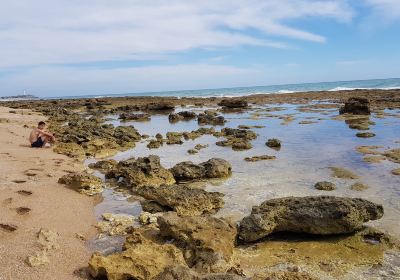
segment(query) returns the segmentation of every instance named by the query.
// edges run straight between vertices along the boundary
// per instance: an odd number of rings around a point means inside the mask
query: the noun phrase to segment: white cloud
[[[326,40],[323,35],[294,27],[286,21],[314,17],[322,17],[344,22],[351,20],[353,13],[345,0],[171,0],[84,0],[3,0],[0,5],[0,67],[13,67],[17,66],[91,62],[95,61],[141,59],[200,48],[226,48],[244,45],[254,45],[281,48],[288,47],[276,37],[322,42]],[[248,30],[258,31],[258,36]]]
[[[391,22],[391,21],[400,19],[400,1],[398,0],[365,0],[365,3],[369,6],[375,10],[375,16],[379,17],[380,21],[382,21],[382,20]]]

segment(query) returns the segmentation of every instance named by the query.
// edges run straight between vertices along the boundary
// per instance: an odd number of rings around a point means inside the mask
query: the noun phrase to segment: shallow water
[[[215,215],[232,218],[235,222],[250,213],[252,206],[260,204],[263,200],[287,196],[328,195],[365,198],[374,202],[383,204],[385,211],[384,218],[369,224],[400,238],[400,226],[398,222],[400,215],[400,176],[391,175],[391,169],[399,168],[399,164],[385,160],[379,163],[368,163],[363,161],[363,154],[357,152],[356,147],[362,145],[377,145],[389,149],[400,148],[400,110],[384,111],[393,115],[378,119],[374,114],[369,118],[376,124],[370,126],[370,131],[377,135],[371,138],[359,138],[355,136],[358,130],[350,129],[345,121],[332,119],[338,115],[337,108],[320,109],[310,112],[299,111],[300,105],[281,104],[274,106],[258,106],[241,113],[223,113],[227,121],[225,127],[235,128],[239,125],[266,126],[262,128],[251,128],[259,136],[251,142],[254,148],[244,151],[234,151],[229,147],[221,147],[214,144],[223,139],[205,135],[195,140],[184,141],[182,145],[164,145],[158,149],[147,149],[147,139],[139,143],[132,149],[111,157],[117,160],[145,156],[152,154],[160,156],[161,164],[168,169],[179,162],[188,160],[199,163],[214,157],[226,159],[232,166],[232,177],[221,181],[204,182],[205,190],[225,193],[225,206]],[[120,122],[115,115],[108,122],[117,125],[134,125],[141,134],[148,134],[153,138],[157,132],[164,135],[170,131],[178,132],[191,131],[199,128],[197,121],[183,121],[173,124],[169,123],[167,114],[156,114],[147,122]],[[103,212],[122,213],[137,216],[141,213],[140,203],[133,198],[108,188],[103,194],[103,201],[96,206],[95,211],[100,220]],[[119,237],[93,241],[90,245],[93,249],[111,253],[110,247],[117,249],[121,242]],[[330,165],[347,168],[360,176],[358,180],[339,179],[331,177]],[[333,191],[322,191],[314,189],[314,184],[319,181],[329,181],[336,184],[337,189]],[[277,159],[255,162],[246,162],[243,158],[264,154],[275,155]],[[282,142],[282,148],[278,151],[267,147],[265,143],[268,138],[279,138]],[[367,184],[369,188],[363,191],[354,191],[349,188],[355,181]],[[186,152],[197,144],[209,144],[207,148],[200,150],[198,154],[191,155]],[[363,272],[352,271],[353,275],[345,279],[358,279]],[[188,110],[203,111],[207,108],[185,107],[177,110]],[[293,120],[287,123],[283,122],[285,116],[293,116]],[[395,266],[399,256],[397,255],[389,264]],[[298,124],[302,121],[314,121],[317,123],[305,124]],[[220,130],[224,126],[215,126],[216,131]],[[378,272],[372,269],[371,275]]]

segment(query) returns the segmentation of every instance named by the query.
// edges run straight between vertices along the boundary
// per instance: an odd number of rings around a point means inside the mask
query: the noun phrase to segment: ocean
[[[326,82],[292,84],[261,86],[244,87],[224,88],[211,89],[189,90],[166,91],[152,92],[118,93],[85,95],[65,96],[41,97],[39,93],[37,93],[40,98],[48,99],[85,98],[121,97],[128,96],[173,96],[181,98],[184,97],[236,97],[257,94],[286,93],[291,93],[309,91],[336,91],[343,90],[366,89],[400,89],[400,78],[392,78],[388,79],[381,79],[361,80]],[[12,100],[10,98],[2,99],[0,96],[0,101]]]

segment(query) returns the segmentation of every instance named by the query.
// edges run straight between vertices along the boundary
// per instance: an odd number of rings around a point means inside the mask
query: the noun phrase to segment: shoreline
[[[96,231],[92,225],[96,222],[93,210],[94,202],[93,198],[82,195],[57,183],[59,177],[72,171],[83,169],[83,165],[66,156],[54,153],[51,149],[30,149],[27,138],[31,129],[39,121],[47,118],[37,113],[33,113],[29,110],[20,110],[16,113],[11,113],[12,109],[0,106],[0,152],[2,160],[0,164],[1,174],[0,192],[1,224],[15,226],[15,230],[0,229],[0,280],[29,279],[81,279],[78,274],[74,275],[81,267],[85,267],[91,254],[83,241],[77,238],[76,233],[88,239],[92,237]],[[49,263],[43,266],[30,267],[26,261],[28,256],[33,256],[42,250],[38,240],[38,232],[42,229],[49,230],[57,235],[53,248],[47,252]]]

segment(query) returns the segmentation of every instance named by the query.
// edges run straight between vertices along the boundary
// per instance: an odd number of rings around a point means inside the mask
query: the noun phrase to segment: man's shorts
[[[41,137],[40,138],[39,136],[35,142],[31,144],[31,147],[38,148],[39,148],[43,147],[44,143],[44,142]]]

